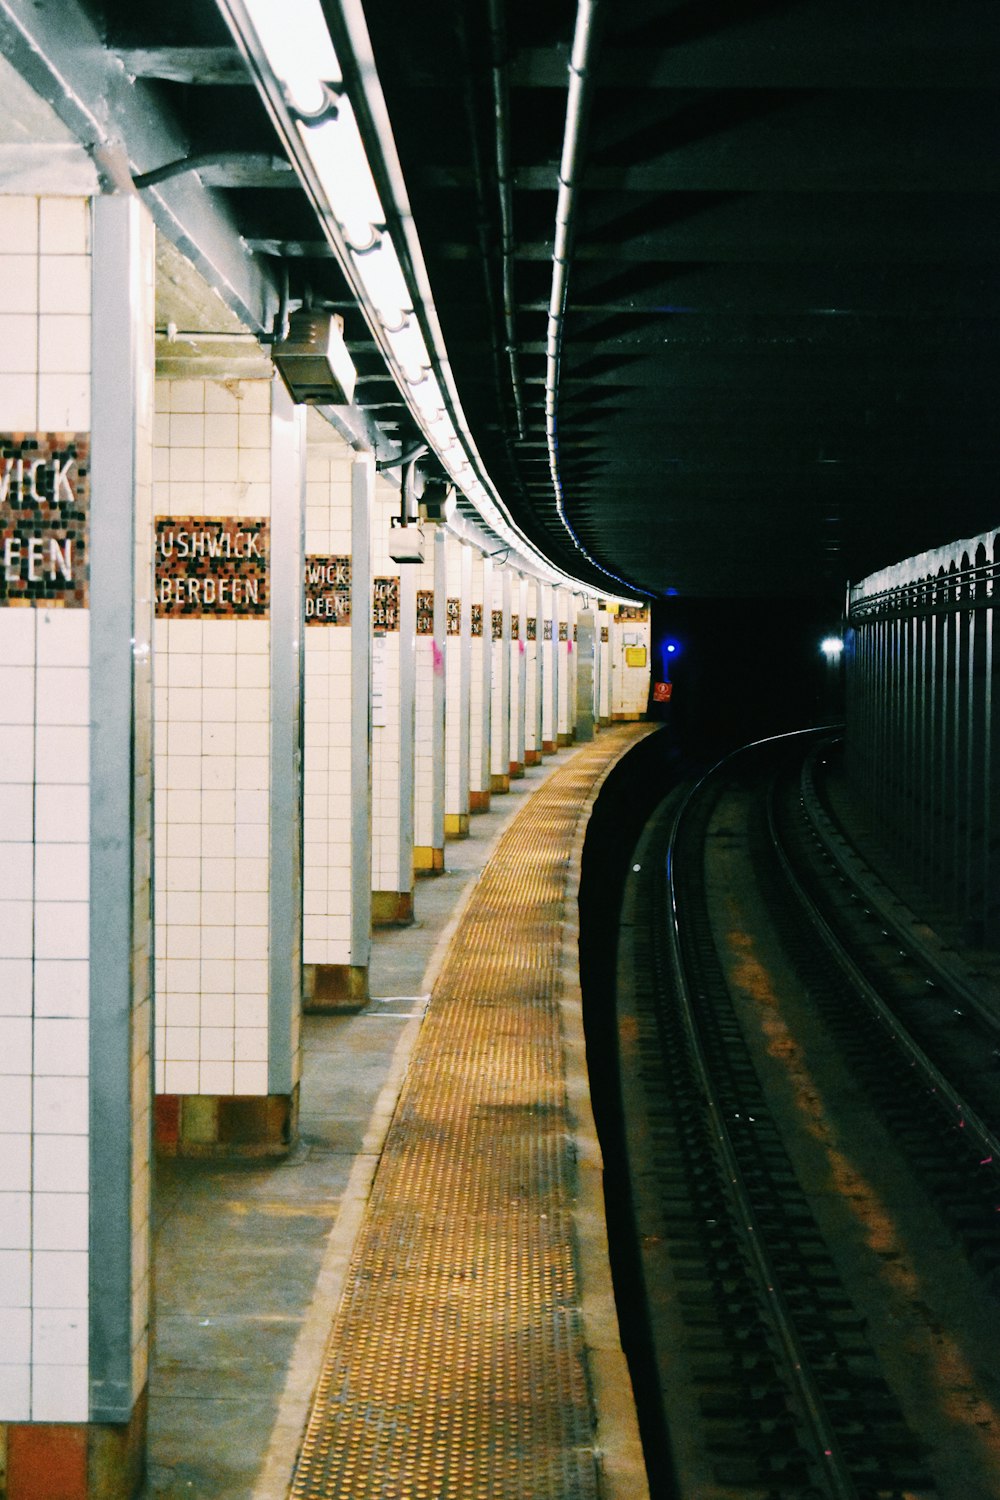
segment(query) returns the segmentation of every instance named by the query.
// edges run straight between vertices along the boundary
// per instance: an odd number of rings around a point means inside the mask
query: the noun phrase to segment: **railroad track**
[[[1000,1018],[947,962],[941,964],[933,948],[919,942],[908,915],[874,907],[867,892],[853,880],[844,852],[844,837],[822,795],[815,755],[807,757],[801,771],[772,783],[767,804],[769,843],[780,888],[774,895],[775,920],[799,967],[808,974],[814,1000],[851,1059],[855,1076],[860,1079],[979,1274],[1000,1291],[1000,1065]]]
[[[900,1500],[939,1493],[925,1443],[914,1437],[822,1232],[773,1110],[720,947],[705,870],[705,844],[734,837],[718,807],[723,796],[747,803],[747,847],[780,938],[804,976],[805,989],[848,1043],[853,1065],[866,1059],[891,1129],[905,1128],[936,1192],[955,1207],[955,1221],[982,1268],[991,1275],[997,1228],[985,1218],[988,1177],[980,1163],[991,1139],[989,1118],[973,1109],[929,1054],[930,1085],[916,1067],[925,1050],[894,1014],[891,1025],[870,994],[882,985],[864,977],[858,954],[833,956],[834,926],[818,913],[821,886],[831,880],[844,909],[868,921],[806,813],[797,785],[784,776],[766,799],[775,761],[802,760],[797,736],[744,751],[660,810],[637,849],[623,911],[619,969],[619,1029],[626,1128],[632,1143],[632,1191],[645,1277],[672,1483],[681,1500],[766,1500]],[[863,1021],[846,1017],[845,989],[861,984]],[[898,941],[892,959],[914,993],[913,959],[900,960]],[[898,1093],[898,1076],[920,1096],[914,1128],[914,1096]],[[889,1067],[886,1048],[904,1059]]]

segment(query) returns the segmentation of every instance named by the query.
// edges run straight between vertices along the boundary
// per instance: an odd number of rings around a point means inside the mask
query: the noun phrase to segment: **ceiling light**
[[[346,405],[352,401],[357,375],[342,336],[343,319],[327,311],[300,310],[290,316],[287,337],[271,346],[273,361],[294,403],[301,404]]]
[[[387,234],[381,234],[370,248],[359,251],[351,248],[352,260],[367,291],[382,325],[388,330],[401,330],[413,308],[413,300],[407,286],[396,250]]]
[[[332,211],[350,250],[362,253],[376,244],[380,227],[384,225],[384,212],[351,106],[346,99],[341,101],[337,116],[318,126],[300,125],[299,130]]]
[[[319,0],[297,0],[292,8],[287,0],[245,0],[245,7],[273,70],[285,87],[288,102],[294,110],[309,114],[321,109],[327,96],[325,85],[340,82],[342,75]],[[294,8],[294,20],[289,13]]]

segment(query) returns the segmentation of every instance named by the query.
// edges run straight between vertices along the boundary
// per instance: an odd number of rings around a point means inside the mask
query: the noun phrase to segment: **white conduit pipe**
[[[567,301],[575,201],[582,150],[583,123],[591,85],[592,49],[595,37],[595,23],[600,0],[578,0],[577,16],[570,60],[566,123],[560,168],[553,253],[553,276],[547,323],[545,401],[546,432],[550,469],[557,513],[577,550],[599,571],[634,592],[635,587],[599,563],[582,543],[566,514],[559,465],[557,406],[563,332]]]

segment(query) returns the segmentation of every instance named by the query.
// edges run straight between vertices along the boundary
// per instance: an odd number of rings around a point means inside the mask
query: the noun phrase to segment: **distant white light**
[[[836,660],[840,656],[844,648],[843,640],[839,637],[829,636],[824,638],[820,645],[820,650],[829,662]]]

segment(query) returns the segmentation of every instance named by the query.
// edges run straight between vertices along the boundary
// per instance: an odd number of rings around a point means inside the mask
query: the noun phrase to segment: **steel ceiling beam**
[[[109,187],[128,189],[128,179],[186,155],[191,145],[157,108],[142,81],[129,73],[120,57],[109,52],[90,17],[75,0],[61,0],[55,5],[38,5],[32,0],[0,0],[0,51],[93,156]],[[247,249],[226,206],[192,173],[147,190],[142,196],[158,228],[181,250],[242,322],[255,331],[268,330],[279,301],[278,287],[265,262]]]

